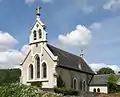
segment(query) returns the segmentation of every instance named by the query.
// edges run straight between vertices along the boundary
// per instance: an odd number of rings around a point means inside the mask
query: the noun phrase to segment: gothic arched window
[[[37,35],[35,29],[33,32],[33,39],[36,40],[37,39]]]
[[[86,88],[86,83],[87,82],[83,81],[83,89],[85,92]]]
[[[33,65],[31,63],[29,66],[29,79],[33,79]]]
[[[73,89],[75,89],[76,91],[77,87],[77,79],[75,77],[73,80]]]
[[[79,85],[79,89],[82,90],[82,81],[80,81]]]
[[[36,69],[37,74],[37,78],[40,78],[40,59],[38,55],[36,55],[36,60],[35,58],[36,62],[36,68],[37,70]]]
[[[39,38],[43,38],[42,37],[41,29],[39,29],[38,33],[39,31]]]
[[[42,64],[42,77],[45,78],[47,77],[47,66],[45,62]]]

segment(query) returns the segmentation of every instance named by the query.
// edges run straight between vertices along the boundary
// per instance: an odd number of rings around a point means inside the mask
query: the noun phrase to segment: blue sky
[[[20,61],[20,59],[24,56],[23,53],[26,48],[26,44],[29,42],[30,28],[34,22],[36,18],[36,10],[35,10],[38,5],[42,6],[41,15],[41,19],[45,24],[47,26],[48,38],[49,43],[50,43],[70,52],[74,53],[78,55],[80,54],[80,48],[84,49],[84,56],[91,65],[93,69],[95,69],[99,67],[108,66],[116,70],[119,70],[120,64],[120,52],[119,54],[120,46],[120,0],[0,0],[0,29],[1,33],[0,38],[0,51],[2,59],[0,59],[0,64],[1,68],[6,68],[15,67]],[[76,40],[74,41],[70,41],[73,45],[69,45],[69,40],[66,44],[63,38],[68,39],[70,39],[70,33],[72,33],[74,37],[74,32],[79,35],[80,38],[77,45],[74,45],[74,42],[76,42],[77,38],[75,36]],[[79,25],[79,30],[75,28]],[[10,41],[5,36],[9,37]],[[11,63],[10,62],[11,60],[15,62]],[[62,40],[60,37],[58,36],[62,36]],[[78,34],[77,31],[81,33]],[[13,56],[12,58],[9,56]],[[83,29],[85,30],[80,30]]]

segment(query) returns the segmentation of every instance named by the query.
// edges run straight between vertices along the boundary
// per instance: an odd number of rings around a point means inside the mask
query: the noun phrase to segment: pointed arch
[[[37,34],[35,30],[33,32],[33,40],[36,40],[37,38]]]
[[[33,65],[31,63],[29,66],[29,79],[33,79]]]
[[[75,89],[76,91],[77,87],[77,79],[75,77],[73,80],[73,89]]]
[[[46,78],[47,76],[47,65],[44,61],[42,64],[42,78]]]
[[[83,91],[86,91],[86,81],[83,81]]]
[[[82,90],[82,80],[80,80],[79,85],[79,89]]]
[[[39,36],[39,38],[42,38],[42,34],[41,29],[38,30]]]
[[[35,60],[36,70],[37,78],[40,78],[40,59],[39,55],[37,55],[35,56]]]

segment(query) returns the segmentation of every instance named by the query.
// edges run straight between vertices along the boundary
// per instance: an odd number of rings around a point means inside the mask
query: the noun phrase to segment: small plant
[[[33,82],[32,81],[31,86],[35,86],[41,89],[42,87],[42,83],[40,82]]]
[[[54,89],[55,93],[59,93],[65,95],[78,95],[78,91],[70,88],[59,88],[55,87]]]

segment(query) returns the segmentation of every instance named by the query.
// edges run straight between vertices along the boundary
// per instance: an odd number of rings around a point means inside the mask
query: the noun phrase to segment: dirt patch
[[[100,94],[95,97],[120,97],[120,93],[115,93],[117,94]]]

